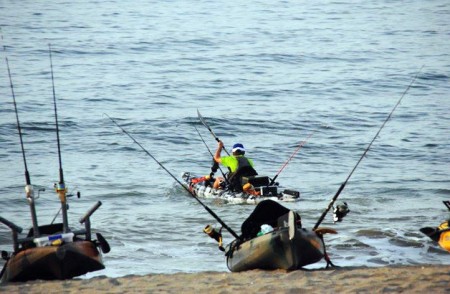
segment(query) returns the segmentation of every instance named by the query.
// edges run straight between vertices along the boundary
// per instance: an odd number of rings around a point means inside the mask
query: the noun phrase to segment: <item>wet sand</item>
[[[212,272],[165,274],[132,275],[118,278],[98,277],[87,279],[76,279],[61,281],[36,281],[20,283],[9,283],[0,286],[0,292],[5,293],[304,293],[308,292],[313,293],[450,293],[450,265],[420,265],[416,266],[391,266],[372,268],[353,268],[349,267],[314,270],[300,270],[287,272],[283,270],[271,271],[254,270],[240,273],[220,272]]]

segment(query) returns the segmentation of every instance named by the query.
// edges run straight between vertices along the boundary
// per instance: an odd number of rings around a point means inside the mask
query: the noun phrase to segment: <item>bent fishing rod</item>
[[[331,200],[329,204],[320,217],[312,230],[316,230],[321,223],[324,219],[329,210],[332,208],[334,203],[337,199],[345,187],[350,178],[362,160],[364,158],[374,142],[379,135],[381,131],[384,127],[404,97],[415,81],[424,66],[422,66],[416,74],[406,89],[403,93],[398,101],[383,123],[378,131],[375,135],[372,140],[367,147],[346,179],[344,183],[343,182],[334,196]]]
[[[3,44],[3,48],[5,55],[5,59],[10,83],[10,87],[12,95],[15,112],[18,132],[19,134],[21,148],[24,165],[25,171],[26,186],[25,187],[26,197],[29,202],[32,220],[33,230],[33,237],[39,237],[39,229],[35,207],[34,189],[31,183],[30,175],[28,170],[24,146],[23,141],[23,137],[21,129],[15,95],[9,63],[8,59],[6,56],[6,48]],[[1,38],[3,43],[3,35],[1,32]]]
[[[195,194],[184,185],[183,185],[179,179],[178,179],[165,167],[147,150],[129,133],[112,118],[108,115],[109,114],[104,113],[107,117],[131,139],[148,155],[163,169],[179,184],[200,204],[203,208],[219,222],[222,226],[224,228],[234,237],[239,240],[241,239],[236,233],[217,216],[213,211],[195,196]]]
[[[68,223],[67,206],[67,190],[65,186],[63,171],[62,166],[62,160],[60,143],[59,130],[59,125],[58,120],[56,99],[54,79],[53,69],[52,54],[51,46],[52,45],[48,44],[49,48],[49,54],[51,74],[52,88],[54,109],[55,123],[56,127],[57,145],[58,150],[59,170],[59,182],[55,186],[56,192],[60,198],[62,215],[63,221],[63,228],[65,234],[70,231]]]
[[[199,118],[201,122],[209,131],[218,143],[220,140],[215,134],[210,127],[206,122],[207,121],[203,118],[198,109],[197,108],[197,113]],[[230,155],[228,151],[227,151],[225,147],[223,147],[228,156]]]
[[[306,144],[310,137],[312,137],[313,134],[319,130],[317,129],[316,129],[308,135],[308,137],[303,141],[301,141],[299,145],[296,149],[284,164],[280,169],[277,174],[273,177],[269,185],[270,186],[274,184],[277,178],[282,171],[292,159],[301,148]]]

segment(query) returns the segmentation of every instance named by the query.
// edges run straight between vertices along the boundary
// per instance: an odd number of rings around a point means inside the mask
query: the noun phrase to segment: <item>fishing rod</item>
[[[217,169],[218,168],[220,170],[223,177],[227,183],[228,184],[229,184],[228,180],[220,166],[214,159],[214,156],[210,149],[204,140],[198,129],[197,129],[195,125],[194,126],[194,127],[201,139],[208,151],[213,159],[214,164],[212,168],[211,166],[212,173],[210,174],[213,174]],[[217,167],[217,168],[215,167],[216,165]]]
[[[277,178],[282,171],[292,159],[301,148],[306,144],[309,139],[318,129],[317,129],[310,133],[306,139],[306,140],[300,142],[299,146],[296,149],[284,164],[280,169],[276,175],[274,176],[269,185],[270,186],[274,184]]]
[[[198,109],[197,108],[197,113],[199,118],[202,123],[209,131],[213,136],[217,142],[220,142],[220,140],[215,134],[206,122],[205,120],[200,113]],[[230,155],[228,151],[227,151],[225,147],[222,148],[224,149],[228,156]]]
[[[49,43],[49,54],[51,73],[52,87],[54,107],[55,121],[56,126],[57,144],[58,149],[59,169],[59,182],[55,184],[55,189],[60,199],[61,203],[61,207],[63,222],[63,229],[65,234],[70,231],[68,224],[67,205],[67,200],[66,193],[67,195],[67,190],[65,186],[63,171],[62,166],[62,160],[60,143],[59,130],[59,126],[57,113],[57,109],[55,89],[53,70],[52,55],[51,45]]]
[[[346,179],[344,183],[342,183],[340,187],[334,196],[331,200],[329,204],[318,220],[313,229],[315,231],[324,219],[329,210],[333,207],[334,202],[335,202],[342,191],[345,187],[347,183],[359,164],[365,156],[385,125],[391,117],[403,98],[406,94],[415,81],[424,66],[422,66],[416,74],[406,89],[403,93],[398,101],[383,123],[378,131],[375,135],[372,140],[367,147]]]
[[[205,208],[205,210],[213,216],[222,226],[224,228],[234,237],[239,240],[242,239],[229,227],[207,206],[195,196],[192,191],[191,191],[184,185],[165,167],[148,151],[130,134],[112,118],[107,114],[105,112],[104,116],[105,115],[131,139],[148,155],[162,168],[179,184],[201,205]]]
[[[33,237],[39,237],[39,229],[36,212],[35,205],[34,189],[31,183],[30,175],[28,170],[23,139],[18,113],[18,110],[16,102],[14,88],[8,59],[6,56],[6,48],[3,44],[3,49],[5,53],[5,58],[10,84],[11,91],[12,95],[16,118],[18,132],[19,134],[21,148],[24,165],[25,171],[26,186],[25,187],[26,197],[29,202],[32,220],[33,230]],[[3,43],[3,35],[1,32],[1,38]]]

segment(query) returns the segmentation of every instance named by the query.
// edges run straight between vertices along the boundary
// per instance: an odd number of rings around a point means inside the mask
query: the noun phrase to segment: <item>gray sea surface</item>
[[[39,224],[51,223],[61,205],[52,187],[58,180],[58,159],[48,44],[51,44],[64,176],[71,193],[81,192],[81,198],[69,198],[69,223],[74,228],[80,228],[78,220],[97,201],[104,203],[92,217],[93,230],[102,232],[113,249],[104,256],[105,270],[86,274],[83,278],[101,275],[116,277],[133,274],[217,271],[227,271],[224,255],[202,231],[206,224],[219,225],[215,219],[177,184],[175,180],[103,114],[113,117],[166,168],[178,178],[185,170],[201,175],[210,173],[211,156],[195,129],[199,130],[208,147],[214,151],[218,143],[197,118],[197,108],[228,149],[236,142],[242,142],[260,174],[275,176],[303,140],[315,132],[277,177],[281,185],[301,191],[301,201],[285,205],[300,212],[305,228],[312,228],[340,186],[346,179],[404,92],[409,90],[355,171],[337,200],[347,202],[351,211],[342,222],[334,224],[330,212],[321,225],[338,230],[338,235],[326,235],[327,250],[334,264],[341,266],[370,266],[430,264],[450,264],[450,255],[418,230],[425,226],[435,227],[450,216],[442,201],[450,200],[450,2],[441,0],[371,1],[216,1],[212,0],[118,1],[24,1],[4,0],[0,2],[1,47],[0,90],[0,215],[27,230],[32,223],[24,192],[24,167],[5,57],[9,62],[22,131],[28,169],[35,189],[46,188],[37,201]],[[208,199],[203,202],[236,232],[255,205],[234,205]],[[0,250],[12,250],[11,233],[6,226],[0,225]],[[233,240],[231,235],[224,233],[225,244]],[[308,268],[325,267],[322,260]],[[408,87],[418,72],[416,81]]]

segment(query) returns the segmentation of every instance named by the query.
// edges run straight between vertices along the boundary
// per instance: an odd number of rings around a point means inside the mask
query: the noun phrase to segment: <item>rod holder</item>
[[[2,217],[0,217],[0,222],[4,224],[9,227],[12,231],[13,244],[14,252],[17,252],[18,250],[18,243],[19,245],[18,238],[18,234],[22,232],[23,230],[22,228],[9,221]]]
[[[91,234],[90,217],[102,204],[101,200],[100,202],[99,200],[91,209],[87,211],[85,215],[81,218],[80,219],[79,221],[82,225],[83,223],[85,224],[86,240],[91,240]]]

